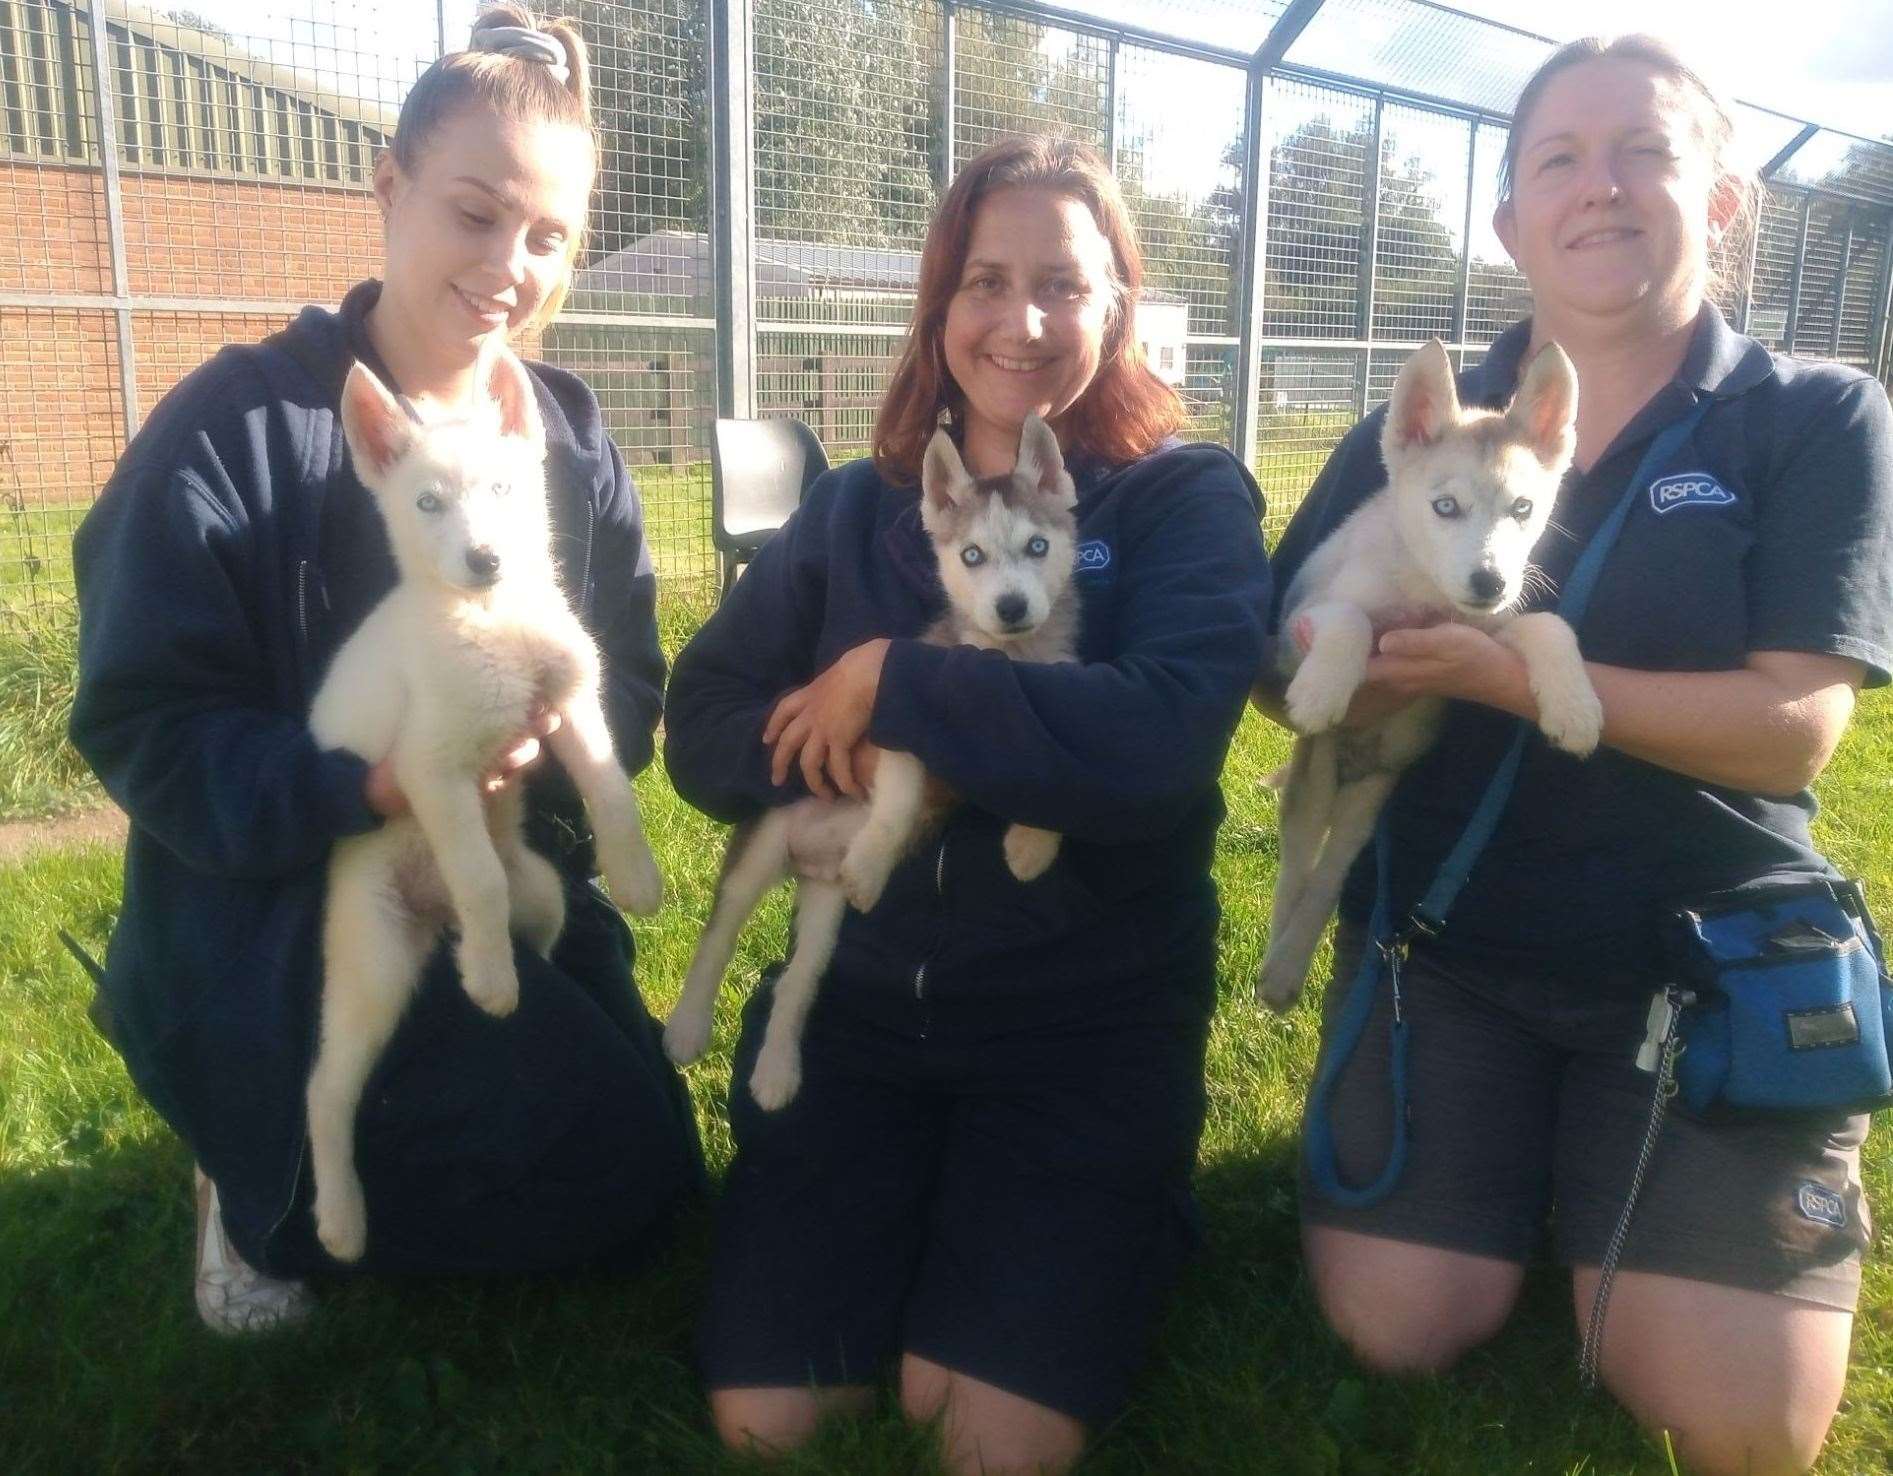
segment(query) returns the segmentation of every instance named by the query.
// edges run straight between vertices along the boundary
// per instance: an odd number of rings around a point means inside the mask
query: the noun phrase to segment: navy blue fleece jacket
[[[679,658],[670,693],[665,756],[678,791],[712,816],[729,822],[806,792],[772,785],[760,730],[775,700],[863,640],[892,636],[868,735],[875,743],[913,753],[963,800],[942,833],[900,867],[873,913],[847,915],[828,987],[900,1025],[927,1023],[955,1000],[1010,1001],[984,1017],[1016,1020],[1032,995],[1068,995],[1112,983],[1150,989],[1186,968],[1200,989],[1218,915],[1209,869],[1223,806],[1217,779],[1261,658],[1270,582],[1259,526],[1261,496],[1248,472],[1220,447],[1175,444],[1121,468],[1074,463],[1079,531],[1080,660],[1066,664],[1016,663],[991,650],[930,647],[915,639],[945,606],[931,545],[919,519],[918,488],[890,486],[866,460],[826,473]],[[1005,868],[999,838],[1012,820],[1050,828],[1068,839],[1046,876],[1022,885]]]
[[[265,1223],[290,1204],[304,1136],[302,1099],[319,995],[319,919],[330,843],[380,823],[363,798],[364,761],[317,747],[306,727],[308,709],[330,657],[392,585],[395,571],[379,516],[347,463],[337,410],[342,379],[356,356],[376,363],[362,324],[379,284],[362,283],[336,313],[306,308],[287,333],[260,345],[227,348],[169,392],[133,441],[74,540],[80,607],[80,675],[71,738],[130,817],[123,909],[108,952],[106,985],[122,1051],[139,1087],[188,1142],[240,1220]],[[547,470],[561,580],[607,656],[606,712],[623,762],[634,771],[650,760],[665,670],[653,619],[655,588],[637,496],[588,389],[574,375],[530,365],[548,438]],[[578,886],[590,868],[581,811],[561,770],[544,764],[529,788],[532,838]]]

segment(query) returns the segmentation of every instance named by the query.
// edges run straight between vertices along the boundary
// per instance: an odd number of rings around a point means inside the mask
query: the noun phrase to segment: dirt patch
[[[127,818],[115,805],[105,805],[41,819],[0,821],[0,866],[21,860],[30,853],[98,842],[122,843],[127,831]]]

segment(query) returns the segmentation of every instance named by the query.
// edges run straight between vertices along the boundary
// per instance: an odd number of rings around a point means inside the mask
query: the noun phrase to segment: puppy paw
[[[1589,682],[1580,675],[1565,685],[1547,687],[1537,694],[1539,710],[1539,728],[1553,745],[1580,758],[1589,756],[1596,748],[1601,736],[1603,717],[1601,703]]]
[[[863,913],[871,911],[881,898],[894,863],[894,858],[884,855],[878,847],[860,845],[858,836],[856,843],[851,845],[840,866],[839,879],[843,892],[851,906]]]
[[[360,1259],[365,1250],[366,1234],[365,1202],[359,1180],[351,1173],[343,1183],[318,1182],[314,1210],[318,1238],[330,1256],[339,1262],[352,1263]]]
[[[1266,955],[1257,973],[1254,990],[1256,1002],[1278,1013],[1285,1013],[1296,1004],[1301,994],[1305,978],[1305,969],[1299,970],[1273,954]]]
[[[463,986],[470,999],[489,1015],[502,1018],[511,1014],[517,1007],[519,995],[518,975],[510,951],[488,953],[462,947],[458,960]]]
[[[1343,718],[1359,684],[1336,674],[1311,661],[1304,664],[1286,689],[1286,708],[1292,729],[1304,736],[1314,736],[1336,726]]]
[[[1042,875],[1057,857],[1063,839],[1058,833],[1020,824],[1008,826],[1003,842],[1003,851],[1009,870],[1020,882],[1030,882]]]
[[[793,1100],[799,1090],[801,1073],[799,1050],[765,1041],[750,1079],[750,1089],[755,1100],[766,1112],[779,1110]]]
[[[655,859],[640,834],[632,842],[617,844],[607,849],[600,843],[601,867],[614,902],[635,916],[646,917],[653,915],[661,908],[663,900],[663,881]]]
[[[711,1033],[711,1016],[707,1010],[688,1009],[681,1006],[672,1013],[664,1028],[663,1041],[667,1057],[677,1065],[686,1065],[699,1059],[707,1048]]]

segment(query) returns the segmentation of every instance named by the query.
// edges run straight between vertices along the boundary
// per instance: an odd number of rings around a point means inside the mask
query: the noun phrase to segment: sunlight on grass
[[[96,848],[36,857],[0,873],[0,1384],[8,1393],[8,1468],[214,1467],[699,1472],[754,1470],[720,1455],[703,1416],[689,1345],[708,1252],[705,1217],[690,1218],[673,1250],[645,1275],[335,1286],[306,1333],[231,1347],[199,1331],[189,1301],[188,1155],[138,1096],[83,1014],[91,986],[53,938],[59,924],[100,950],[118,906],[118,857]],[[1209,1118],[1197,1177],[1206,1236],[1133,1403],[1081,1468],[1084,1473],[1266,1473],[1671,1472],[1672,1462],[1605,1399],[1578,1390],[1567,1290],[1549,1267],[1534,1270],[1515,1324],[1450,1379],[1405,1385],[1360,1374],[1321,1326],[1299,1268],[1293,1170],[1295,1130],[1316,1044],[1313,1003],[1278,1019],[1249,1004],[1275,862],[1274,798],[1261,781],[1287,754],[1281,733],[1252,713],[1243,721],[1224,778],[1230,813],[1220,839],[1222,997],[1209,1047]],[[664,913],[637,926],[640,986],[659,1016],[673,1001],[714,887],[722,833],[676,798],[658,765],[639,778],[639,797],[670,888]],[[1871,694],[1823,785],[1822,841],[1883,900],[1893,891],[1893,700]],[[1893,1281],[1870,1262],[1849,1387],[1823,1471],[1887,1470],[1893,1437]],[[687,1075],[714,1170],[730,1156],[723,1100],[741,998],[786,941],[786,890],[746,932],[709,1055]],[[926,1435],[905,1429],[886,1400],[876,1418],[835,1427],[778,1471],[899,1476],[932,1469]],[[1869,1188],[1882,1207],[1893,1203],[1883,1136],[1868,1151]],[[672,654],[704,609],[667,604],[662,633]]]

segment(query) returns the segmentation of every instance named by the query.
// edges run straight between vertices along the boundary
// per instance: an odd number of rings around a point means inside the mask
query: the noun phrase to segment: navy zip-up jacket
[[[105,982],[119,1046],[140,1089],[185,1139],[223,1194],[228,1219],[272,1226],[291,1205],[305,1136],[303,1097],[319,996],[319,922],[330,843],[380,823],[363,798],[364,761],[317,748],[306,715],[329,658],[394,583],[395,569],[378,513],[346,462],[338,408],[342,378],[358,356],[383,376],[362,324],[380,289],[370,281],[352,291],[339,314],[308,307],[286,333],[259,345],[226,348],[170,391],[135,438],[74,539],[80,610],[80,674],[71,739],[130,818],[123,907],[108,953]],[[574,375],[529,364],[547,434],[547,475],[561,581],[606,655],[605,709],[622,762],[634,773],[651,758],[665,670],[653,619],[655,588],[638,498],[589,390]],[[590,860],[581,811],[562,770],[541,764],[529,782],[531,838],[569,876],[568,901],[583,906]]]
[[[1209,871],[1223,806],[1217,778],[1261,660],[1270,583],[1260,530],[1261,494],[1246,469],[1217,446],[1174,444],[1123,468],[1073,462],[1079,529],[1080,660],[1069,664],[1015,663],[995,651],[927,646],[916,639],[946,604],[915,487],[890,487],[866,459],[826,473],[679,658],[670,691],[665,756],[678,792],[715,818],[729,822],[807,793],[800,782],[774,787],[760,733],[774,701],[864,640],[892,636],[869,731],[873,742],[914,754],[963,801],[939,835],[900,866],[871,914],[847,913],[825,992],[902,1030],[1004,1029],[1059,1014],[1106,986],[1166,995],[1181,1013],[1202,1014],[1212,987],[1216,899]],[[1022,885],[1005,869],[1000,836],[1013,820],[1048,828],[1067,838],[1053,868]]]

